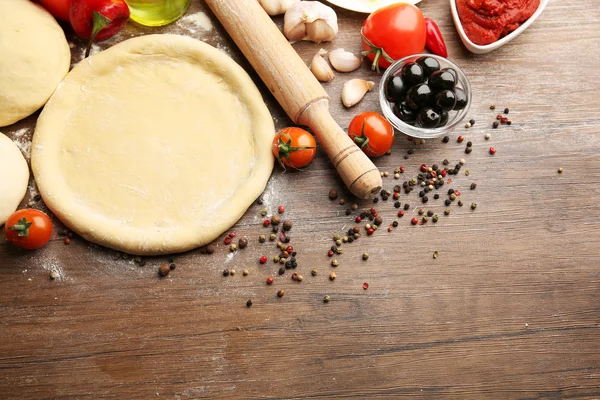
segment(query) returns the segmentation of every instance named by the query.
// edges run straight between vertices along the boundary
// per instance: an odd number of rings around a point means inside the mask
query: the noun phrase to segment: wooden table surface
[[[40,251],[19,251],[0,239],[0,399],[273,398],[327,398],[530,399],[600,398],[600,202],[595,197],[600,176],[600,10],[595,0],[573,3],[554,0],[527,32],[500,50],[481,56],[470,54],[461,44],[451,20],[448,1],[422,1],[422,12],[438,22],[447,42],[451,59],[464,69],[474,90],[469,117],[477,121],[471,129],[457,128],[446,145],[438,138],[417,145],[398,133],[391,155],[375,160],[378,168],[391,174],[383,180],[386,190],[416,175],[420,164],[467,161],[450,186],[462,192],[463,208],[452,203],[450,216],[443,216],[445,195],[422,206],[415,191],[399,200],[411,207],[400,220],[391,199],[374,204],[383,218],[383,229],[344,246],[335,269],[327,255],[333,236],[355,225],[344,211],[356,201],[362,209],[373,206],[372,201],[358,201],[347,193],[321,149],[311,167],[300,173],[275,169],[260,204],[253,205],[233,229],[251,241],[247,249],[230,254],[221,237],[212,256],[193,251],[175,256],[176,269],[163,280],[156,273],[167,257],[148,258],[145,267],[75,237],[67,247],[57,232],[63,227],[56,219],[53,240]],[[148,33],[175,32],[201,39],[225,51],[246,68],[250,67],[203,2],[195,1],[184,19],[164,28],[144,28],[131,23],[116,37],[93,48],[96,52],[127,38]],[[261,208],[274,212],[279,204],[286,207],[285,217],[294,222],[291,236],[303,282],[292,282],[289,271],[279,279],[276,264],[258,265],[259,255],[276,256],[274,243],[258,244],[258,235],[270,231],[262,227]],[[340,25],[339,37],[331,44],[296,43],[295,47],[307,64],[320,47],[360,51],[359,28],[365,16],[336,8]],[[344,109],[339,99],[343,82],[356,77],[380,81],[365,63],[359,71],[338,76],[325,86],[332,99],[332,113],[344,128],[358,111],[380,110],[375,92],[351,110]],[[27,152],[37,114],[3,130]],[[279,129],[291,123],[253,72]],[[441,215],[439,222],[412,227],[409,221],[421,207]],[[508,106],[512,125],[491,129],[495,115]],[[82,42],[69,34],[74,64],[82,59]],[[471,155],[455,140],[459,134],[474,143]],[[331,188],[338,190],[346,205],[327,199]],[[400,180],[393,179],[393,170],[402,164],[407,170]],[[37,194],[33,182],[23,206]],[[224,268],[237,270],[236,276],[222,277]],[[269,274],[277,277],[272,287],[264,283]],[[399,226],[388,233],[385,228],[397,219]],[[487,153],[490,145],[498,149],[495,157]],[[335,282],[327,279],[333,270],[337,275]],[[277,298],[278,289],[285,289],[285,297]],[[34,207],[45,209],[42,202],[34,202]]]

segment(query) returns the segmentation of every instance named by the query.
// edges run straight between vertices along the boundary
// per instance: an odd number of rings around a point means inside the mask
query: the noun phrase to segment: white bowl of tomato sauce
[[[483,54],[488,53],[501,47],[515,38],[528,28],[539,16],[547,5],[549,0],[521,0],[517,3],[498,0],[450,0],[451,11],[456,28],[463,43],[468,50],[476,54]],[[505,3],[519,4],[522,8],[518,10],[503,7]],[[468,6],[469,3],[478,5],[482,8],[480,13]],[[493,21],[498,22],[495,26]],[[483,22],[481,25],[476,22]]]

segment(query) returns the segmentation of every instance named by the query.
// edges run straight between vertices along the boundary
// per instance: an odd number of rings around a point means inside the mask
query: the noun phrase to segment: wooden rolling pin
[[[352,193],[361,198],[367,198],[381,189],[382,183],[380,173],[372,162],[353,142],[334,120],[329,111],[329,96],[278,28],[256,0],[205,0],[208,5],[233,39],[288,115],[297,124],[307,126],[314,132],[346,185]]]

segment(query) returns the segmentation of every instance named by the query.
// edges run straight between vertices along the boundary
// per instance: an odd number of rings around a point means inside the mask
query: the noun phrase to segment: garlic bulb
[[[324,49],[320,49],[318,53],[313,57],[310,67],[311,71],[320,82],[330,82],[335,76],[332,70],[323,56],[328,52]]]
[[[260,4],[267,13],[272,16],[283,14],[291,7],[301,0],[257,0]]]
[[[374,82],[360,79],[352,79],[344,84],[342,91],[342,102],[345,107],[349,108],[355,105],[362,100],[366,93],[372,89],[374,85]]]
[[[284,17],[284,34],[290,41],[307,40],[319,43],[325,41],[332,41],[336,36],[338,31],[337,16],[334,10],[320,2],[316,1],[301,1],[288,9]]]
[[[342,72],[350,72],[355,70],[359,68],[362,62],[362,60],[354,55],[353,53],[345,51],[343,48],[339,48],[330,52],[328,57],[331,64],[337,71]]]

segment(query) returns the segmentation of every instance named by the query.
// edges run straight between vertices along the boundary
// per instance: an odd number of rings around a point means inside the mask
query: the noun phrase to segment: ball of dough
[[[18,147],[6,136],[0,133],[0,227],[4,224],[8,218],[17,208],[24,197],[26,192],[29,179],[29,171],[27,163]]]
[[[53,17],[40,6],[28,0],[0,0],[0,127],[12,124],[30,115],[44,105],[67,73],[70,65],[70,49],[62,29]]]

